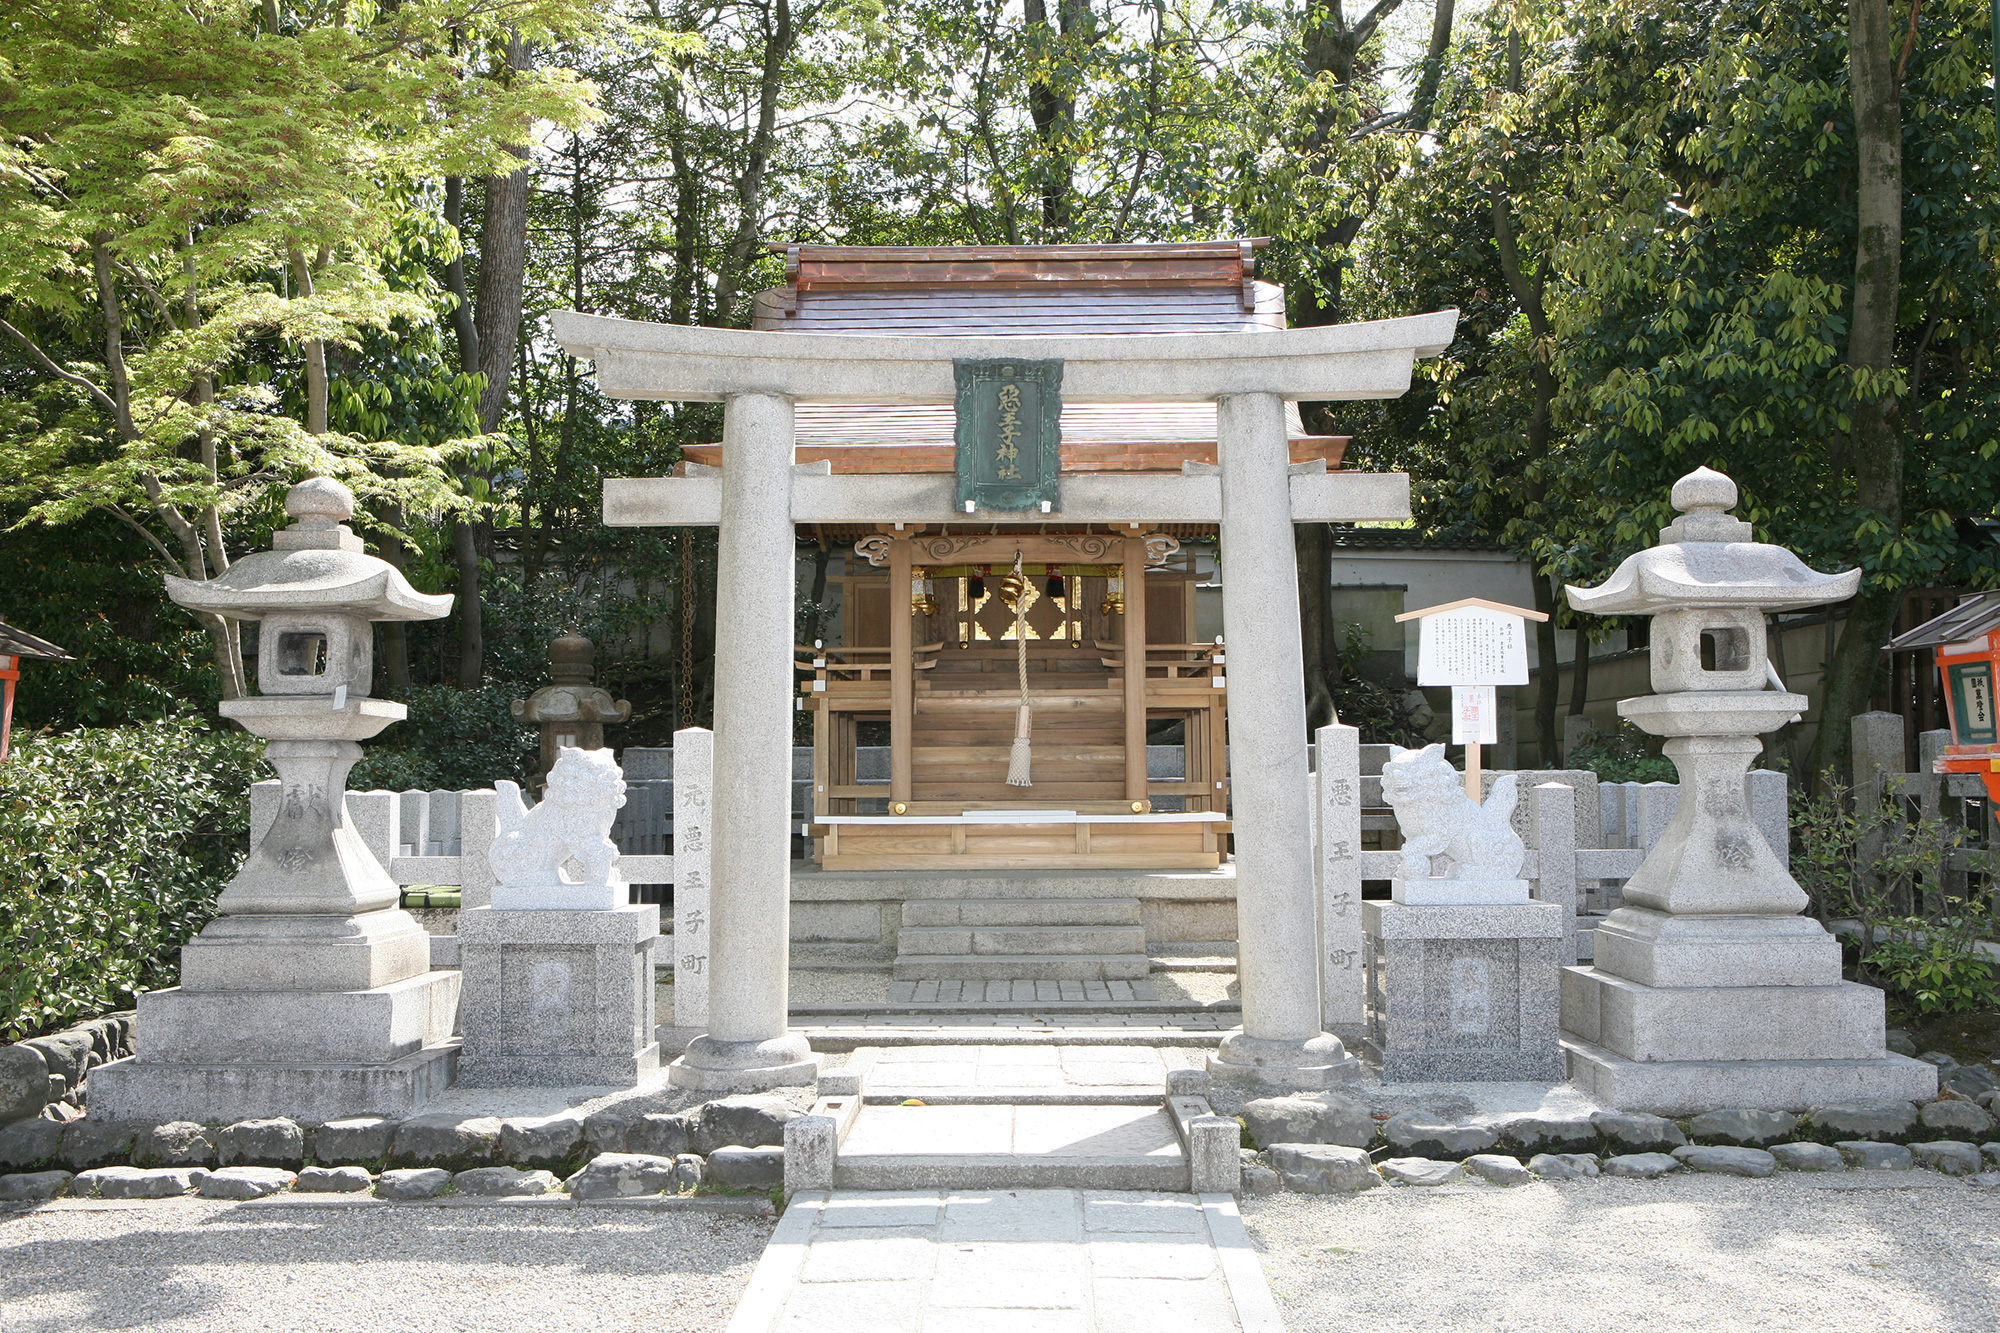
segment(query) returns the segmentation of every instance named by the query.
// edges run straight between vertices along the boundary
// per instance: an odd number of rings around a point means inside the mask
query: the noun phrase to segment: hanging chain
[[[681,655],[678,697],[678,727],[684,729],[694,725],[693,665],[694,661],[695,589],[693,544],[691,530],[683,528],[679,536],[680,578],[679,594]]]

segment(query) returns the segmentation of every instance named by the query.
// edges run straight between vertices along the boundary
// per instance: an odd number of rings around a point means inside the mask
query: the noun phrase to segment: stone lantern
[[[545,778],[556,762],[559,750],[567,746],[590,751],[603,748],[603,725],[623,723],[630,718],[631,706],[628,701],[614,701],[608,691],[593,684],[595,646],[589,638],[571,631],[552,640],[548,652],[553,683],[534,692],[528,699],[512,701],[511,712],[516,721],[537,725],[540,735],[538,776]]]
[[[361,540],[343,523],[353,511],[352,493],[337,482],[317,477],[292,487],[285,502],[294,523],[274,535],[274,550],[244,557],[214,580],[166,579],[169,596],[192,610],[260,623],[256,696],[224,701],[218,710],[264,740],[281,787],[276,818],[218,899],[219,916],[182,950],[181,986],[140,997],[136,1056],[93,1076],[93,1108],[119,1119],[231,1120],[264,1114],[323,1119],[357,1112],[406,1113],[450,1082],[458,975],[430,970],[429,936],[399,905],[399,888],[348,822],[344,800],[347,773],[362,754],[359,743],[407,715],[403,704],[371,698],[373,621],[436,619],[449,613],[451,596],[419,594],[389,563],[363,553]]]
[[[1834,603],[1854,595],[1861,573],[1818,574],[1785,548],[1753,541],[1750,525],[1731,516],[1738,490],[1729,478],[1704,466],[1675,483],[1671,500],[1681,516],[1661,532],[1660,544],[1631,556],[1599,587],[1566,589],[1573,608],[1602,615],[1651,615],[1651,695],[1620,701],[1619,714],[1660,737],[1681,778],[1673,819],[1623,890],[1624,905],[1596,928],[1594,965],[1564,969],[1562,1011],[1571,1078],[1608,1105],[1673,1114],[1727,1106],[1788,1108],[1860,1098],[1917,1098],[1935,1095],[1935,1070],[1884,1050],[1884,1001],[1880,990],[1842,981],[1839,943],[1814,919],[1798,915],[1809,901],[1751,819],[1744,774],[1762,748],[1757,737],[1798,717],[1809,700],[1783,688],[1768,664],[1765,613]]]

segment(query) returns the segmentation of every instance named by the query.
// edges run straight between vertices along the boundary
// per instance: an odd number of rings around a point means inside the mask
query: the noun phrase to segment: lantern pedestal
[[[375,734],[405,713],[401,704],[353,699],[336,711],[329,696],[228,700],[222,711],[270,740],[266,750],[283,786],[277,818],[218,900],[225,911],[182,949],[182,985],[139,997],[137,1055],[93,1072],[92,1109],[115,1119],[221,1121],[280,1115],[311,1122],[360,1113],[407,1116],[452,1082],[459,1043],[453,1038],[461,974],[430,970],[429,935],[398,904],[397,886],[346,822],[343,797],[346,774],[361,752],[354,740]]]

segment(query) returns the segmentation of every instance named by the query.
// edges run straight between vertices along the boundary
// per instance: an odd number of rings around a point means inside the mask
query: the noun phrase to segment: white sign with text
[[[1529,678],[1523,620],[1518,615],[1477,607],[1465,607],[1424,617],[1420,634],[1418,684],[1427,686],[1460,685],[1494,686],[1527,684]]]

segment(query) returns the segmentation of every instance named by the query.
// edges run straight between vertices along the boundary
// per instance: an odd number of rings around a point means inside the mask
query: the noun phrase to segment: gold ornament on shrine
[[[911,577],[911,608],[913,615],[931,615],[937,611],[933,582],[923,567],[913,567]]]
[[[1017,568],[1014,572],[1004,575],[999,581],[1000,592],[1004,602],[1010,610],[1022,613],[1032,606],[1039,594],[1032,579],[1026,576]]]
[[[1100,606],[1100,613],[1105,615],[1120,614],[1124,613],[1124,580],[1122,574],[1112,574],[1107,579],[1107,593]]]

